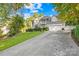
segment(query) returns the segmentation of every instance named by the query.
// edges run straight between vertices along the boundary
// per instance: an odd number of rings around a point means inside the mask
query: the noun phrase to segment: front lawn
[[[29,39],[42,33],[43,32],[37,31],[36,32],[32,32],[20,33],[13,37],[3,40],[0,41],[0,51],[1,51],[15,45],[17,45],[17,44]]]

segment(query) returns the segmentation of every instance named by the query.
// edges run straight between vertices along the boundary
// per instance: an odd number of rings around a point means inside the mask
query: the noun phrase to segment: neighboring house
[[[51,17],[47,16],[43,16],[39,18],[37,18],[32,22],[33,28],[38,27],[43,27],[47,25],[48,23],[49,25],[51,21]]]
[[[37,18],[32,21],[31,24],[32,28],[39,27],[48,27],[49,29],[49,31],[56,31],[60,30],[65,27],[65,23],[60,22],[55,16],[49,17],[51,16],[43,16],[38,18]],[[4,35],[8,33],[10,30],[8,29],[8,25],[4,26],[0,29],[4,32],[2,34]],[[25,27],[21,29],[22,32],[26,32],[26,28],[27,30],[28,28],[26,24],[26,22],[24,23],[25,25]]]
[[[49,31],[56,31],[63,30],[61,29],[65,27],[65,23],[62,22],[58,20],[58,18],[54,16],[51,17],[51,22],[52,22],[49,26]]]
[[[0,29],[2,30],[2,35],[6,35],[9,31],[10,30],[6,27],[8,26],[4,26]]]
[[[45,16],[41,18],[39,22],[39,24],[50,24],[51,22],[51,17],[49,16]]]
[[[44,16],[39,19],[40,20],[37,19],[33,21],[33,28],[37,27],[35,26],[40,27],[48,27],[49,29],[49,31],[56,31],[60,30],[65,27],[65,23],[62,22],[57,19],[56,16],[50,16],[52,17],[48,16]]]
[[[35,28],[37,25],[38,27],[38,25],[40,21],[40,19],[44,16],[37,18],[36,19],[32,21],[32,28]]]
[[[7,21],[5,24],[5,25],[0,24],[0,28],[2,32],[2,35],[5,35],[10,31],[8,27],[10,22],[11,21]]]

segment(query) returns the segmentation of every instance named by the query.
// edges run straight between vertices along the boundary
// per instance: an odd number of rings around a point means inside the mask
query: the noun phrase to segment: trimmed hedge
[[[45,28],[35,28],[27,29],[26,32],[30,32],[37,31],[48,31],[49,30],[48,27],[43,27]]]

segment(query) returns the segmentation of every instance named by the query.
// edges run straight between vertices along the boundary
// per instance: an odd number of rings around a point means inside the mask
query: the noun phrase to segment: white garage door
[[[62,26],[50,26],[49,29],[49,31],[59,31],[64,27]]]

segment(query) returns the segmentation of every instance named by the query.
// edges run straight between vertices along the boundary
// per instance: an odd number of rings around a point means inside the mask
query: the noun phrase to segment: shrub
[[[26,32],[30,32],[37,31],[48,31],[49,30],[48,27],[41,28],[39,27],[37,28],[31,28],[26,30]]]
[[[75,33],[74,33],[77,38],[79,38],[79,25],[77,26],[76,27],[74,30]]]
[[[2,34],[3,32],[0,28],[0,38],[4,37],[3,36]]]
[[[77,41],[79,41],[79,25],[77,25],[75,29],[72,30],[72,34],[73,34]]]
[[[31,29],[27,29],[26,32],[31,32],[35,29],[29,28]]]
[[[50,29],[48,27],[44,27],[43,30],[44,31],[48,31]]]

